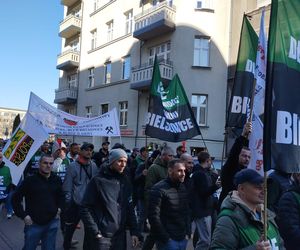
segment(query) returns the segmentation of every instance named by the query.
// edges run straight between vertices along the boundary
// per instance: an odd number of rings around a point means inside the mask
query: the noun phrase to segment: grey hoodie
[[[99,170],[98,169],[96,165],[93,161],[90,161],[90,163],[86,165],[81,165],[78,161],[74,161],[68,166],[65,178],[63,185],[63,190],[65,197],[65,199],[66,207],[70,206],[72,202],[74,202],[78,205],[81,205],[81,202],[87,185],[93,177],[97,175]]]

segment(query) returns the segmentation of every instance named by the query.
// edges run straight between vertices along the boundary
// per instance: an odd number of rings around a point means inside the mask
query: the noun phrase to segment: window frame
[[[128,125],[128,101],[122,101],[120,102],[119,103],[119,119],[120,127],[123,127]],[[121,106],[124,104],[124,107]]]
[[[110,61],[108,63],[107,61],[104,65],[104,84],[108,84],[111,83],[112,67],[112,65]],[[109,71],[107,70],[110,69]]]
[[[111,20],[110,21],[106,23],[107,27],[107,42],[109,42],[113,40],[113,35],[114,25],[114,21],[113,19]]]
[[[211,37],[207,36],[196,36],[194,37],[193,56],[193,66],[198,67],[210,67],[210,62],[211,44]],[[204,53],[206,54],[205,62],[203,62],[201,58],[203,52]],[[205,41],[203,40],[207,41],[207,45],[206,47],[202,45],[201,41]],[[199,40],[199,47],[197,47],[197,43],[196,45],[197,40]]]
[[[86,116],[87,118],[91,118],[92,116],[92,106],[87,106],[85,107],[86,109]]]
[[[125,35],[130,34],[133,32],[134,22],[133,23],[134,19],[133,14],[133,9],[129,10],[124,13],[125,17]]]
[[[128,55],[122,58],[122,74],[121,79],[124,80],[128,80],[130,79],[131,69],[131,57],[132,56]],[[126,69],[126,60],[129,59],[128,72],[128,77],[125,76],[125,71],[126,73],[125,67]]]
[[[208,94],[192,94],[191,99],[191,107],[194,113],[195,118],[198,125],[202,127],[207,127],[208,121]],[[200,123],[202,119],[201,114],[201,108],[204,108],[204,123]],[[201,101],[201,97],[205,97],[205,104],[202,104]],[[193,100],[194,95],[197,99],[197,102],[195,106]],[[196,113],[195,113],[193,108],[196,108]]]
[[[88,88],[91,88],[95,86],[95,67],[92,67],[88,69]]]
[[[90,33],[91,33],[91,50],[93,50],[97,48],[97,29],[93,29]]]

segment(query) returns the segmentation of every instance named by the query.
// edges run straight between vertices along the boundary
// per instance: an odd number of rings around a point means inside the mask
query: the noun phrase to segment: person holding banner
[[[233,184],[234,175],[241,170],[247,168],[250,162],[251,156],[251,152],[249,148],[249,141],[248,137],[252,130],[252,122],[247,122],[244,126],[244,128],[241,136],[238,137],[235,142],[231,149],[227,160],[221,170],[221,177],[222,189],[219,200],[219,209],[222,202],[230,191],[234,190],[234,182]]]
[[[36,249],[41,240],[41,249],[50,250],[55,250],[56,238],[59,222],[59,215],[61,211],[63,201],[62,190],[62,183],[60,179],[56,174],[52,173],[52,168],[54,160],[52,156],[48,155],[42,155],[39,161],[38,173],[32,176],[27,177],[17,188],[13,196],[13,208],[17,216],[24,220],[25,226],[24,232],[25,234],[25,242],[23,250],[29,250]],[[25,198],[25,211],[22,204],[22,203],[24,196]]]
[[[264,201],[264,191],[263,187],[264,179],[259,173],[252,169],[243,169],[235,175],[234,181],[237,190],[230,192],[222,204],[221,211],[219,215],[213,235],[210,247],[211,250],[217,249],[232,250],[241,249],[270,250],[272,249],[281,250],[285,249],[276,224],[274,220],[275,215],[271,211],[267,210],[267,222],[268,224],[266,240],[262,234],[263,230],[263,224],[262,220],[263,216],[262,209],[262,205]]]

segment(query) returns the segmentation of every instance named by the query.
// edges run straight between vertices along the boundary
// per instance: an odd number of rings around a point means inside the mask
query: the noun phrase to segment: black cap
[[[256,171],[252,169],[243,169],[236,174],[234,178],[234,183],[237,187],[240,184],[248,182],[249,183],[256,185],[261,184],[264,182],[264,178]]]
[[[90,143],[84,143],[81,147],[80,149],[82,150],[86,150],[89,149],[94,150],[94,145]]]
[[[104,145],[109,145],[111,143],[107,141],[106,141],[102,143],[102,147]]]

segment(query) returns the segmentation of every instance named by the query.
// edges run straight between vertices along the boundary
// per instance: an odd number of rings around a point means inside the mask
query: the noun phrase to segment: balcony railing
[[[141,40],[146,40],[158,36],[167,32],[175,31],[175,27],[176,7],[169,2],[164,2],[157,5],[135,16],[135,30],[133,36]]]
[[[77,87],[63,87],[65,88],[60,88],[55,90],[55,98],[54,103],[59,104],[66,104],[73,103],[77,101],[77,94],[78,92]]]
[[[131,78],[131,89],[135,89],[137,90],[147,88],[150,86],[152,77],[153,69],[153,63],[145,63],[140,66],[132,67]],[[159,63],[160,72],[162,80],[171,80],[173,76],[173,64],[171,61],[167,60],[161,60]]]
[[[69,38],[81,32],[81,17],[76,17],[75,15],[71,14],[70,13],[60,24],[60,28],[59,35],[64,38]]]
[[[58,55],[57,64],[56,68],[62,70],[69,70],[75,68],[79,66],[80,56],[79,52],[78,51],[68,50],[62,53],[63,54]]]
[[[73,5],[77,2],[80,2],[82,0],[61,0],[61,4],[69,7]]]

